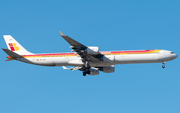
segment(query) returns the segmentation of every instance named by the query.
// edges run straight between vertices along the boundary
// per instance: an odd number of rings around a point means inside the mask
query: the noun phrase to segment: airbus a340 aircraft
[[[98,75],[99,71],[103,71],[105,73],[113,73],[115,68],[114,69],[114,65],[121,64],[145,63],[162,63],[162,67],[164,68],[165,66],[165,62],[170,61],[177,58],[178,57],[174,52],[165,50],[144,50],[122,51],[105,51],[99,52],[99,47],[91,46],[86,46],[65,35],[61,32],[60,33],[60,34],[71,46],[73,52],[69,53],[61,53],[39,54],[35,54],[28,51],[22,46],[10,35],[3,35],[3,36],[8,47],[8,49],[3,49],[9,56],[6,57],[8,58],[6,61],[16,60],[27,63],[44,66],[63,66],[63,69],[78,70],[83,71],[83,75],[86,76],[86,74],[91,75]],[[65,66],[75,66],[71,68],[66,68]]]

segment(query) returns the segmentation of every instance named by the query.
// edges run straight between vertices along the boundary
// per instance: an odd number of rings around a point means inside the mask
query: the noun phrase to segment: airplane
[[[64,34],[60,31],[60,35],[71,45],[70,47],[72,48],[72,52],[64,53],[57,53],[39,54],[35,54],[28,51],[22,46],[10,35],[3,35],[4,38],[7,45],[8,49],[3,49],[9,56],[6,57],[9,58],[5,61],[10,61],[15,60],[31,64],[39,65],[44,66],[62,66],[64,70],[65,69],[68,69],[73,71],[78,70],[82,71],[83,72],[83,76],[90,75],[99,75],[99,71],[101,71],[105,73],[112,73],[116,70],[115,69],[114,65],[121,64],[127,64],[148,63],[162,63],[162,68],[165,68],[165,62],[173,60],[177,58],[179,56],[175,54],[175,53],[171,51],[158,49],[148,50],[140,50],[118,51],[99,51],[99,47],[95,46],[86,46]],[[72,68],[68,68],[64,66],[73,66]]]

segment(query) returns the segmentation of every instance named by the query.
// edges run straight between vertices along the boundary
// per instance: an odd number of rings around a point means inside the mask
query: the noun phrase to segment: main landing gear
[[[90,73],[89,69],[88,71],[84,71],[83,74],[83,76],[86,76],[86,74],[90,74]]]
[[[90,74],[90,69],[89,71],[90,67],[89,62],[87,60],[85,63],[84,69],[85,67],[83,74],[83,76],[86,76],[86,74]]]
[[[163,66],[162,64],[162,68],[165,68],[165,62],[162,62]]]

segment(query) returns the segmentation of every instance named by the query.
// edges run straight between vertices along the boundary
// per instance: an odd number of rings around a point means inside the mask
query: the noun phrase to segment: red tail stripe
[[[15,50],[12,43],[9,43],[9,44],[11,51],[15,51]]]

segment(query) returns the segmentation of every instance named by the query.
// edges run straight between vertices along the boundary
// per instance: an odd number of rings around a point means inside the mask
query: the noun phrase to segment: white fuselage
[[[117,51],[111,52],[112,51],[101,52],[101,54],[104,54],[104,59],[103,57],[102,61],[98,61],[90,62],[90,66],[93,67],[102,67],[119,64],[125,64],[144,63],[153,63],[166,62],[174,59],[178,57],[177,55],[170,51],[164,50],[154,50],[151,52],[146,52],[146,50],[142,51],[144,52],[131,51],[125,52],[127,51],[121,51],[115,52]],[[83,66],[84,64],[81,57],[75,53],[57,53],[53,54],[44,54],[26,55],[21,55],[25,58],[17,58],[17,60],[28,63],[37,65],[48,66]]]

